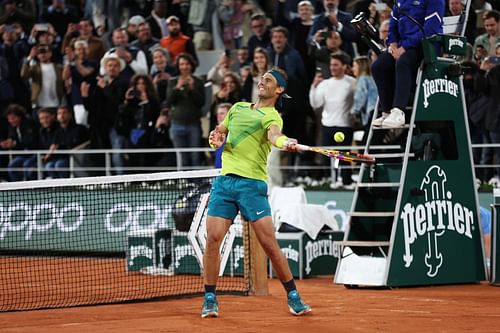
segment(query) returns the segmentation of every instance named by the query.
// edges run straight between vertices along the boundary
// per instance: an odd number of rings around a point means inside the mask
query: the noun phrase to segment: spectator
[[[295,137],[302,142],[305,142],[305,118],[308,106],[306,88],[304,85],[306,78],[305,68],[299,53],[292,47],[288,43],[288,31],[285,27],[278,26],[271,29],[271,46],[267,49],[272,66],[285,70],[288,75],[288,83],[287,92],[293,97],[293,101],[285,101],[282,106],[278,105],[278,108],[283,114],[284,123],[283,132],[291,137]]]
[[[10,72],[8,64],[6,58],[0,54],[0,113],[3,114],[3,112],[7,106],[9,104],[13,101],[14,97],[14,89],[12,84],[10,80]]]
[[[373,63],[372,68],[373,77],[377,85],[381,108],[385,113],[373,121],[373,126],[398,127],[405,125],[405,115],[404,111],[409,102],[411,91],[415,81],[417,70],[423,56],[421,43],[422,39],[442,32],[442,20],[445,5],[444,0],[423,2],[422,8],[414,6],[412,0],[405,0],[394,6],[389,28],[389,34],[387,42],[389,46],[387,50],[378,56],[377,60]],[[424,28],[422,29],[409,18],[410,16]]]
[[[40,108],[38,111],[38,118],[40,126],[39,131],[39,142],[38,149],[47,150],[55,150],[55,135],[58,128],[58,124],[56,120],[55,109],[49,108]],[[51,165],[52,167],[55,160],[51,161],[52,157],[53,157],[51,153],[42,156],[42,160],[47,177],[53,178],[51,173],[47,164]]]
[[[90,84],[93,89],[95,85],[98,68],[98,64],[93,60],[88,58],[88,45],[86,40],[81,40],[77,39],[74,44],[74,48],[68,46],[66,55],[68,63],[64,65],[62,76],[63,79],[67,84],[70,100],[69,104],[73,106],[76,121],[78,124],[87,125],[87,120],[88,112],[84,107],[80,89],[82,82],[86,82]]]
[[[169,59],[169,54],[167,50],[158,46],[157,48],[153,49],[152,54],[153,64],[151,68],[150,74],[152,78],[157,92],[159,97],[160,103],[165,104],[167,103],[167,99],[166,95],[167,93],[168,83],[172,76],[176,75],[176,70],[175,66],[171,65]]]
[[[7,139],[0,142],[0,148],[17,151],[38,149],[38,129],[35,122],[26,116],[26,110],[21,106],[16,104],[12,104],[5,110],[5,115],[9,124],[8,134]],[[37,159],[36,155],[23,154],[19,155],[14,154],[13,159],[9,162],[8,167],[9,181],[34,180],[37,174],[33,171],[37,164]],[[22,171],[18,170],[22,168]]]
[[[31,33],[28,40],[30,45],[33,46],[38,44],[47,45],[51,49],[52,55],[52,60],[56,63],[62,64],[63,58],[61,51],[61,39],[50,23],[46,24],[35,24],[32,29]]]
[[[350,64],[351,60],[351,57],[339,47],[342,45],[342,39],[339,33],[335,31],[329,32],[329,31],[324,32],[325,38],[325,45],[321,46],[317,44],[311,46],[310,51],[311,56],[315,60],[315,64],[316,72],[321,72],[324,79],[328,79],[330,76],[330,62],[331,54],[338,53],[344,54],[347,58]]]
[[[216,121],[217,125],[221,124],[227,115],[232,105],[233,104],[227,103],[222,103],[217,105],[215,110],[216,117]],[[214,161],[214,167],[217,168],[221,168],[222,166],[222,153],[224,149],[224,143],[223,145],[215,150]]]
[[[243,47],[238,48],[236,54],[236,61],[232,63],[231,67],[231,71],[235,72],[236,73],[240,73],[241,69],[245,67],[250,65],[250,64],[247,59],[248,59],[248,48],[245,46],[241,46]]]
[[[463,14],[467,16],[466,28],[465,33],[465,37],[467,38],[467,42],[473,45],[475,40],[476,34],[476,30],[477,18],[475,10],[471,9],[468,13],[464,13],[466,9],[462,0],[448,0],[448,9],[445,16],[458,16]]]
[[[151,138],[151,146],[154,148],[173,148],[173,145],[169,135],[170,121],[169,113],[169,109],[164,105],[160,110],[160,114],[157,119],[155,125]],[[161,152],[163,153],[153,154],[151,164],[152,165],[163,167],[172,167],[176,166],[176,158],[175,153],[169,153]]]
[[[137,39],[130,45],[143,51],[146,57],[147,65],[149,71],[153,63],[152,56],[152,50],[158,47],[159,43],[159,39],[156,38],[151,35],[151,30],[148,23],[144,22],[138,26]]]
[[[140,25],[144,23],[145,23],[145,19],[141,16],[139,15],[135,15],[129,19],[126,27],[126,31],[128,38],[129,43],[133,43],[137,38],[138,30]]]
[[[224,103],[233,104],[241,100],[242,92],[241,85],[238,76],[232,72],[228,72],[223,76],[223,80],[221,85],[221,89],[216,93],[214,95],[212,103],[210,121],[210,128],[214,128],[217,124],[217,116],[216,114],[218,105]]]
[[[473,50],[473,54],[477,56],[477,60],[481,63],[485,57],[495,55],[495,49],[497,44],[500,43],[500,12],[494,10],[486,12],[483,16],[483,20],[486,33],[479,36],[475,39]]]
[[[152,36],[155,38],[160,39],[165,36],[169,34],[167,27],[166,21],[168,6],[167,0],[154,0],[153,9],[150,16],[146,18],[146,22],[150,25]]]
[[[264,74],[271,68],[269,56],[268,52],[263,47],[257,47],[254,52],[251,70],[250,74],[247,78],[244,83],[242,95],[242,100],[249,102],[257,100],[259,92],[258,89],[258,84]]]
[[[214,38],[218,37],[214,35],[213,23],[218,17],[216,10],[216,1],[208,0],[198,0],[194,1],[191,1],[188,19],[188,23],[192,25],[194,31],[193,42],[197,50],[212,50],[214,47]]]
[[[327,31],[336,31],[340,33],[343,41],[341,48],[353,58],[354,56],[354,52],[352,44],[358,41],[357,34],[350,22],[352,18],[351,14],[338,9],[339,0],[323,0],[325,10],[324,14],[318,15],[314,20],[313,25],[309,32],[308,40],[309,44],[325,42],[322,32]]]
[[[3,143],[8,137],[8,123],[5,117],[4,118],[4,113],[2,110],[2,115],[0,118],[0,152],[6,152],[4,151],[8,150],[3,148]],[[8,174],[5,170],[6,170],[9,162],[9,156],[7,155],[2,155],[4,154],[0,155],[0,169],[4,169],[0,171],[0,182],[3,182],[8,180]]]
[[[351,145],[353,134],[351,118],[350,114],[353,106],[353,100],[355,89],[355,79],[345,74],[348,64],[345,56],[341,54],[332,54],[330,64],[331,78],[324,80],[320,72],[316,74],[310,90],[310,100],[313,108],[323,108],[321,121],[322,127],[322,146],[331,146],[340,145],[347,146]],[[341,169],[341,182],[332,179],[332,188],[336,188],[343,187],[347,189],[353,189],[354,185],[351,178],[352,170],[348,167]],[[340,143],[334,142],[333,135],[338,132],[343,132],[345,139]]]
[[[56,33],[60,36],[64,36],[67,28],[68,24],[73,23],[78,23],[79,20],[78,11],[74,6],[66,4],[66,0],[52,0],[52,4],[49,7],[39,8],[41,12],[41,22],[50,23],[54,28]],[[39,28],[43,28],[43,25],[39,26]]]
[[[117,133],[127,137],[131,148],[149,148],[154,125],[159,115],[160,105],[158,96],[151,78],[147,75],[142,75],[138,74],[132,78],[123,103],[120,107],[115,126]],[[131,158],[132,162],[131,164],[135,166],[147,166],[149,159],[147,155],[141,154],[134,154]]]
[[[283,133],[288,136],[296,138],[302,142],[307,142],[306,117],[313,113],[307,100],[307,89],[304,83],[307,82],[305,70],[300,53],[288,44],[288,30],[280,26],[271,28],[271,45],[268,49],[269,55],[272,62],[272,66],[282,69],[288,74],[288,80],[287,93],[293,96],[293,100],[289,99],[282,100],[277,106],[278,110],[282,113],[283,122]],[[297,154],[288,154],[288,162],[289,166],[299,166],[302,157]],[[287,176],[289,181],[297,176],[297,168],[292,168]]]
[[[182,53],[186,53],[190,54],[195,61],[195,69],[198,65],[198,60],[195,48],[192,39],[181,32],[181,27],[179,18],[176,16],[169,16],[166,21],[169,34],[166,36],[160,39],[160,45],[169,51],[172,61],[176,63],[177,56]]]
[[[105,58],[112,54],[115,54],[125,62],[126,66],[120,75],[128,81],[133,76],[137,74],[146,74],[149,72],[145,53],[141,50],[128,44],[128,37],[126,31],[121,28],[116,28],[112,34],[112,41],[113,47],[106,52],[103,58]],[[104,76],[105,69],[101,67],[100,70],[100,74]]]
[[[276,9],[276,18],[275,20],[276,24],[286,27],[290,33],[289,39],[290,45],[296,49],[300,54],[308,75],[308,80],[306,85],[310,85],[311,82],[314,75],[314,70],[315,66],[313,58],[309,56],[309,45],[307,42],[307,37],[312,26],[313,22],[314,7],[309,0],[300,1],[297,6],[298,16],[290,20],[286,18],[284,10],[285,8],[285,0],[279,0]]]
[[[205,102],[204,84],[202,80],[195,76],[193,74],[196,63],[192,56],[186,53],[181,53],[177,58],[176,64],[179,76],[171,80],[168,86],[167,99],[171,108],[170,112],[171,124],[169,132],[174,148],[195,147],[199,147],[201,134],[200,126],[201,108]],[[200,157],[199,152],[183,153],[182,162],[183,166],[200,166]]]
[[[488,108],[489,99],[484,93],[478,89],[478,75],[484,76],[484,72],[480,72],[479,67],[474,61],[465,61],[461,64],[464,70],[463,79],[465,102],[468,118],[468,126],[470,139],[472,144],[480,144],[485,142],[485,135],[487,135],[485,120],[485,115]],[[481,183],[487,183],[491,177],[490,168],[476,168],[475,171],[476,178]],[[481,164],[482,155],[483,151],[490,150],[492,148],[474,148],[472,152],[473,161],[475,165]]]
[[[498,93],[500,90],[500,66],[499,66],[490,62],[489,57],[486,57],[481,64],[479,74],[476,78],[476,88],[485,95],[487,99],[485,110],[484,121],[486,133],[484,133],[490,141],[489,143],[500,144],[500,114],[499,110],[500,100],[500,96]],[[500,156],[500,148],[495,146],[494,151],[497,158]],[[482,164],[489,162],[483,151]],[[498,45],[496,49],[496,56],[500,58],[500,45]],[[500,171],[496,171],[498,175],[500,175]],[[491,163],[493,160],[491,157]]]
[[[28,84],[21,78],[20,74],[22,61],[29,53],[29,48],[26,43],[18,40],[18,35],[12,25],[4,25],[2,33],[2,39],[3,43],[0,43],[0,56],[4,57],[7,63],[9,70],[9,80],[12,86],[14,93],[14,97],[13,102],[21,105],[26,109],[31,109],[31,107]]]
[[[5,24],[12,24],[16,22],[22,25],[24,31],[30,31],[34,22],[36,18],[36,6],[34,0],[3,0],[0,4],[0,25]]]
[[[218,8],[219,19],[222,21],[223,31],[222,35],[225,49],[240,48],[243,35],[242,26],[247,5],[245,0],[222,0],[219,5]]]
[[[58,127],[55,133],[54,142],[50,149],[54,152],[58,150],[66,150],[75,148],[88,140],[88,132],[85,126],[79,125],[74,122],[71,110],[66,106],[60,106],[57,110],[57,117]],[[69,156],[65,154],[52,154],[46,163],[45,168],[49,174],[50,177],[55,178],[69,178],[69,173],[68,169],[70,165],[69,160]]]
[[[93,60],[97,62],[104,56],[105,52],[105,47],[104,43],[102,39],[94,35],[94,29],[92,23],[89,19],[83,19],[77,24],[69,24],[66,33],[63,40],[62,47],[63,52],[67,47],[73,44],[76,39],[84,40],[87,41],[88,47],[88,58]]]
[[[119,135],[114,127],[119,105],[123,102],[126,90],[128,89],[128,81],[124,79],[120,76],[120,72],[124,70],[126,65],[122,58],[118,57],[117,53],[113,53],[108,55],[101,60],[100,67],[105,69],[105,76],[98,76],[96,87],[90,92],[90,84],[82,81],[81,92],[85,108],[89,113],[88,121],[90,129],[90,147],[98,149],[121,149],[126,148],[127,140],[125,136]],[[117,174],[123,174],[123,169],[125,161],[122,153],[113,153],[112,157],[113,165]]]
[[[231,72],[231,67],[232,61],[230,55],[230,50],[228,49],[220,54],[218,62],[213,65],[209,70],[207,74],[207,81],[212,82],[213,86],[213,90],[215,93],[220,90],[224,75]]]
[[[353,105],[351,112],[360,122],[364,129],[364,133],[362,141],[363,146],[366,142],[369,131],[378,96],[376,85],[371,75],[370,66],[370,61],[368,57],[362,56],[354,59],[353,66],[353,72],[356,79],[356,86],[354,94]]]
[[[33,106],[33,113],[34,117],[38,108],[55,108],[66,103],[64,83],[62,75],[63,65],[54,63],[51,58],[52,57],[51,48],[46,45],[39,45],[32,47],[29,55],[22,65],[21,72],[21,77],[26,80],[29,79],[31,83],[31,102]]]
[[[248,50],[248,62],[252,61],[254,49],[258,47],[262,47],[266,49],[271,45],[270,31],[267,27],[266,22],[266,17],[262,14],[258,13],[253,15],[252,15],[250,23],[251,31],[252,29],[253,35],[249,39],[247,44]]]

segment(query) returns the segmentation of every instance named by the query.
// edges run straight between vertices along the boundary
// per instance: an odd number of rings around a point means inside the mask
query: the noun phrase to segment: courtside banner
[[[93,186],[91,190],[67,191],[52,193],[48,196],[44,193],[26,189],[26,194],[18,193],[12,197],[12,193],[0,191],[0,249],[19,250],[38,250],[120,252],[125,251],[127,247],[127,232],[135,230],[168,229],[175,229],[172,213],[172,203],[166,203],[164,199],[168,197],[176,198],[182,192],[161,193],[150,189],[131,193],[126,189],[119,191],[111,191],[99,186]]]

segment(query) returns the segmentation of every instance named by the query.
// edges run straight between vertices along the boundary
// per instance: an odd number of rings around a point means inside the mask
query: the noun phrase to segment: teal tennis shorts
[[[272,215],[267,195],[267,185],[265,181],[241,177],[236,175],[224,175],[216,178],[213,184],[208,205],[208,215],[233,220],[240,211],[245,221],[255,221],[263,217]]]

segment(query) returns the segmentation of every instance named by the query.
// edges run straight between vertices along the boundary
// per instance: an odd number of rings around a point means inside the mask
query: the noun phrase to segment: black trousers
[[[421,48],[407,49],[397,61],[387,52],[382,53],[373,64],[371,68],[373,77],[375,81],[378,90],[380,103],[383,111],[387,112],[396,107],[404,111],[409,102],[413,87],[414,89],[417,71],[423,57]]]

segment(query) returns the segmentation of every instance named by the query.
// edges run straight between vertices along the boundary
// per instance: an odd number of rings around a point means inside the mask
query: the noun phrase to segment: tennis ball
[[[334,138],[335,142],[340,143],[344,141],[345,137],[344,133],[342,132],[337,132],[334,134]]]

